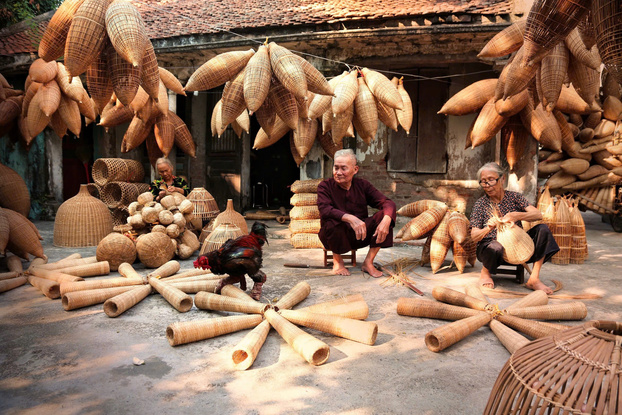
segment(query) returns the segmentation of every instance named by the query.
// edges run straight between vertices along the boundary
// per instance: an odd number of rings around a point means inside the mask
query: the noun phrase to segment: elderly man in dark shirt
[[[354,177],[359,170],[354,152],[349,149],[336,151],[334,158],[333,178],[325,180],[318,185],[318,205],[321,217],[321,228],[319,234],[320,239],[326,249],[333,251],[333,273],[337,275],[351,275],[345,266],[342,254],[354,249],[370,246],[369,251],[361,267],[363,271],[376,278],[384,274],[374,267],[373,261],[381,248],[391,247],[393,243],[393,229],[396,217],[396,205],[366,180]],[[368,218],[368,205],[379,210],[372,216]]]

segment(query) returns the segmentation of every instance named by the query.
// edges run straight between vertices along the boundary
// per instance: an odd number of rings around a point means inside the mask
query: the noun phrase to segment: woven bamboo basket
[[[318,124],[317,120],[305,118],[299,118],[298,128],[293,133],[292,138],[294,146],[303,161],[311,149],[315,141],[318,129]]]
[[[116,158],[101,158],[96,160],[93,165],[92,172],[93,179],[98,185],[103,186],[109,182],[115,181],[130,182],[141,182],[144,178],[144,169],[141,163],[135,160]]]
[[[437,286],[433,288],[432,294],[435,299],[439,301],[454,305],[471,308],[476,310],[483,311],[487,309],[487,303],[455,290],[445,287]]]
[[[551,304],[521,308],[512,308],[510,311],[506,310],[511,316],[527,319],[560,320],[581,320],[587,316],[587,308],[583,302],[571,302],[570,303],[560,304]]]
[[[70,282],[85,281],[82,277],[75,276],[63,273],[59,271],[55,270],[48,270],[42,269],[38,267],[34,267],[33,269],[29,270],[30,274],[37,277],[50,280],[55,281],[59,283],[66,282]]]
[[[291,220],[290,222],[289,229],[292,234],[293,235],[301,233],[318,233],[321,227],[320,219],[312,219],[308,220]]]
[[[182,85],[175,75],[174,75],[169,71],[165,68],[159,67],[159,74],[160,78],[166,87],[167,88],[180,95],[186,95]]]
[[[30,254],[36,257],[45,257],[38,233],[30,221],[22,215],[10,209],[4,209],[0,208],[3,212],[3,215],[6,219],[6,223],[8,226],[8,236],[6,246],[7,249],[16,254],[21,253]]]
[[[236,212],[233,206],[233,200],[228,198],[226,209],[217,216],[216,216],[214,224],[214,229],[216,229],[220,224],[227,223],[236,225],[244,234],[248,234],[248,228],[246,222],[244,218],[240,213]]]
[[[428,349],[434,352],[439,352],[463,339],[481,327],[487,324],[492,320],[492,316],[488,313],[479,312],[479,314],[453,322],[435,329],[427,333],[425,337],[425,342]]]
[[[201,187],[194,188],[188,195],[187,199],[191,201],[194,206],[194,212],[195,217],[198,217],[205,221],[215,218],[220,212],[216,202],[212,195],[205,189]]]
[[[242,341],[235,346],[232,353],[232,359],[235,370],[246,370],[253,364],[271,328],[270,323],[266,320],[264,320],[250,332],[246,334]]]
[[[60,272],[65,274],[72,275],[79,277],[89,277],[93,276],[106,275],[110,273],[110,267],[108,261],[101,261],[95,263],[72,266],[73,267],[65,267],[58,270]]]
[[[298,112],[298,108],[295,96],[280,83],[274,76],[271,81],[271,85],[268,94],[268,98],[276,114],[290,129],[296,129],[298,124],[299,115]]]
[[[55,221],[53,242],[55,246],[75,247],[90,246],[96,246],[107,235],[111,232],[113,227],[110,212],[104,203],[90,195],[85,185],[81,185],[79,193],[62,204],[58,210]]]
[[[28,276],[28,282],[33,286],[39,290],[47,297],[51,299],[55,299],[60,298],[60,292],[59,283],[56,281],[44,278],[37,277],[32,275]]]
[[[508,118],[500,115],[496,112],[494,97],[484,105],[473,126],[470,136],[471,137],[472,149],[491,140],[501,129],[507,122]]]
[[[570,262],[574,264],[582,264],[588,255],[588,250],[585,232],[585,224],[581,214],[576,204],[570,211],[570,216],[572,240]]]
[[[295,249],[305,249],[324,248],[317,234],[313,233],[299,233],[292,236],[290,242]]]
[[[250,295],[236,286],[232,285],[226,285],[221,289],[221,294],[230,297],[232,297],[248,301],[255,301]]]
[[[544,57],[541,63],[540,74],[543,106],[550,112],[555,107],[562,89],[562,86],[566,77],[569,59],[568,51],[563,43],[559,42],[548,55]]]
[[[69,30],[73,16],[84,1],[85,0],[70,0],[68,1],[63,1],[50,20],[43,35],[39,44],[38,55],[46,61],[53,61],[61,57],[64,51],[67,34]]]
[[[130,151],[142,144],[153,130],[152,123],[143,121],[140,117],[134,116],[123,137],[123,140],[121,146],[121,152],[125,153]]]
[[[235,239],[245,234],[237,225],[226,223],[222,223],[214,228],[214,229],[207,237],[203,243],[199,255],[203,255],[218,249],[229,239]]]
[[[23,267],[22,260],[18,257],[14,255],[8,255],[6,259],[6,265],[7,269],[11,272],[17,272],[18,274],[22,274],[24,270]]]
[[[162,89],[166,94],[166,88],[160,81],[160,73],[156,55],[150,40],[148,39],[145,45],[146,45],[142,60],[141,77],[141,86],[152,99],[158,100],[157,104],[160,109],[165,111],[168,110],[168,96],[161,97]]]
[[[282,85],[295,96],[300,99],[306,99],[307,95],[307,80],[299,59],[291,52],[287,49],[278,45],[272,41],[268,46],[272,71]]]
[[[169,118],[167,113],[166,115],[161,115],[157,117],[154,126],[154,133],[157,144],[165,158],[168,156],[174,144],[175,136],[175,127]]]
[[[99,199],[100,197],[100,193],[102,186],[99,185],[95,183],[89,183],[85,186],[87,186],[87,189],[91,195],[92,196]]]
[[[244,82],[245,70],[243,69],[230,81],[225,84],[222,97],[221,120],[222,126],[228,125],[237,119],[237,117],[245,110],[244,91]]]
[[[578,327],[572,328],[532,342],[518,350],[513,354],[505,365],[496,381],[483,414],[532,414],[545,412],[556,413],[617,413],[620,397],[615,388],[619,383],[620,373],[618,369],[619,363],[620,323],[608,321],[590,321]]]
[[[392,108],[400,110],[404,108],[401,96],[395,87],[387,77],[380,73],[364,67],[361,71],[367,85],[374,95],[377,100]]]
[[[529,236],[521,227],[507,223],[500,222],[497,227],[497,241],[504,247],[503,256],[503,260],[511,264],[522,264],[530,259],[534,252],[534,242]]]
[[[240,316],[218,317],[201,320],[173,323],[166,328],[166,336],[171,346],[175,346],[203,340],[249,328],[253,328],[260,324],[262,320],[262,315],[244,315]]]
[[[143,183],[134,183],[119,181],[111,181],[104,185],[100,194],[100,198],[108,207],[113,209],[122,206],[127,206],[137,199],[138,195],[149,190],[149,184]]]
[[[497,79],[485,79],[473,83],[460,91],[453,96],[444,104],[439,113],[447,115],[464,115],[479,111],[490,99],[494,97],[494,93],[497,83]]]
[[[343,112],[353,104],[359,91],[360,87],[357,80],[357,71],[353,71],[343,76],[335,83],[334,89],[335,93],[331,103],[332,113],[336,115]]]
[[[172,286],[187,294],[196,294],[200,292],[214,293],[219,285],[219,280],[199,280],[183,281],[183,280],[178,282],[174,281],[171,282],[171,286]]]
[[[291,185],[290,189],[294,194],[305,193],[317,193],[317,188],[319,184],[324,180],[322,179],[311,179],[309,180],[297,180]]]
[[[104,55],[100,55],[91,63],[86,72],[86,81],[89,93],[95,104],[97,112],[101,114],[103,109],[109,101],[113,91],[112,84],[108,73],[106,60]]]
[[[11,272],[6,272],[0,273],[0,281],[17,278],[19,275],[20,277],[20,273],[13,271],[9,271]]]
[[[289,309],[296,305],[302,301],[307,298],[310,293],[311,288],[309,284],[305,281],[301,281],[293,287],[275,304],[275,309]],[[223,295],[231,295],[235,293],[239,296],[242,292],[234,289],[232,294],[228,293],[230,292],[225,293],[223,288]],[[244,293],[247,297],[249,296]]]
[[[589,168],[590,164],[588,160],[581,159],[575,158],[571,158],[563,161],[560,165],[560,167],[565,173],[573,175],[578,175],[585,172]]]
[[[29,215],[30,207],[30,193],[23,178],[13,169],[0,163],[0,206],[13,210],[27,217]]]
[[[64,54],[64,63],[68,72],[73,76],[78,76],[85,72],[102,51],[107,40],[105,21],[106,10],[109,4],[108,0],[86,0],[74,14],[67,36]]]
[[[317,304],[315,308],[312,306],[299,309],[299,311],[307,311],[347,318],[349,319],[364,320],[369,316],[369,309],[367,303],[363,300],[355,301],[332,305],[325,305],[325,303]]]
[[[129,238],[118,233],[111,233],[101,240],[97,246],[96,255],[98,261],[107,261],[110,265],[110,269],[113,271],[117,271],[120,264],[123,263],[127,263],[132,264],[136,258],[136,248],[134,242]]]
[[[489,324],[491,329],[507,350],[511,353],[513,353],[530,342],[530,340],[518,333],[502,323],[496,320],[492,320]]]
[[[570,260],[570,252],[572,245],[572,230],[570,218],[570,213],[565,199],[560,199],[556,205],[556,210],[555,219],[556,225],[553,234],[555,240],[559,246],[560,251],[551,258],[551,262],[555,264],[564,265],[569,264]]]
[[[123,286],[121,287],[103,288],[90,290],[69,292],[63,295],[62,296],[62,304],[64,309],[68,311],[93,305],[103,303],[107,300],[125,292],[135,289],[133,286]]]
[[[140,66],[135,67],[118,54],[114,47],[110,44],[105,51],[107,64],[111,83],[115,94],[119,102],[128,107],[135,97],[141,82],[140,70]]]
[[[272,72],[271,71],[270,58],[267,47],[261,44],[256,53],[247,61],[244,82],[244,100],[249,111],[253,113],[258,110],[264,101],[268,94]]]
[[[396,113],[397,110],[394,109],[385,104],[380,101],[376,101],[376,105],[378,114],[378,119],[389,128],[397,132],[399,124]]]
[[[580,37],[584,44],[587,49],[592,49],[592,47],[596,45],[596,35],[593,22],[592,14],[591,9],[583,19],[578,22],[577,28],[579,32]]]
[[[55,80],[51,80],[40,87],[37,93],[41,97],[38,97],[38,101],[40,109],[46,117],[51,117],[53,113],[57,110],[60,104],[61,98],[61,92],[59,87]]]
[[[0,280],[0,293],[8,291],[23,285],[28,282],[27,278],[22,276],[3,280]]]
[[[594,105],[599,95],[599,91],[600,79],[599,72],[584,65],[571,55],[569,62],[568,71],[568,76],[579,96],[590,106]]]
[[[125,286],[132,286],[143,285],[143,278],[129,278],[119,277],[117,278],[112,278],[74,282],[64,282],[60,283],[60,294],[63,295],[70,292],[91,290],[105,288],[111,288]]]
[[[110,317],[116,317],[118,316],[132,307],[137,304],[149,295],[152,291],[152,287],[149,285],[142,285],[144,286],[137,287],[108,299],[104,303],[103,310]]]
[[[129,1],[115,0],[108,6],[105,17],[106,30],[112,44],[122,58],[136,67],[140,67],[146,48],[148,40],[149,41],[143,21],[139,12]]]
[[[578,27],[577,27],[571,31],[565,39],[564,42],[571,54],[585,65],[593,69],[597,69],[601,63],[598,53],[592,53],[586,46],[581,37]],[[596,48],[594,48],[594,52],[596,52]],[[585,21],[586,19],[581,20]]]
[[[600,56],[608,71],[620,83],[622,80],[622,48],[619,41],[622,37],[622,25],[619,18],[622,13],[622,8],[619,3],[600,0],[592,1],[592,16],[598,49]]]
[[[447,206],[443,204],[443,205],[430,208],[411,220],[408,224],[408,227],[402,236],[402,240],[405,241],[421,238],[434,228],[441,222],[447,211]]]
[[[269,309],[263,314],[270,323],[296,352],[308,362],[315,366],[323,364],[328,360],[330,353],[330,349],[326,344],[300,329],[273,310]]]
[[[430,248],[430,262],[433,273],[436,273],[441,267],[451,246],[452,241],[451,240],[448,229],[448,221],[449,215],[445,215],[432,234]]]
[[[246,51],[233,51],[220,54],[206,62],[193,73],[189,79],[184,89],[186,91],[202,91],[214,88],[222,84],[231,79],[243,69],[254,54],[254,50],[250,49]]]
[[[399,215],[413,218],[416,217],[427,210],[438,206],[442,206],[446,205],[442,202],[434,200],[427,200],[423,200],[415,201],[401,207],[397,212]]]
[[[320,214],[318,206],[296,206],[290,210],[289,215],[291,220],[307,220],[320,219]]]
[[[128,225],[127,220],[129,216],[128,212],[125,208],[121,207],[120,208],[112,210],[111,211],[112,220],[113,224],[113,231],[117,232],[117,229],[120,229],[122,233],[126,232],[131,229],[123,229]],[[131,228],[131,224],[130,227]]]
[[[281,310],[280,314],[292,323],[328,333],[364,344],[373,345],[376,339],[378,328],[376,323],[363,321],[330,315],[326,315],[305,311]]]
[[[454,241],[460,244],[464,243],[464,242],[468,236],[469,219],[462,213],[458,212],[451,212],[448,216],[447,226],[450,238]]]
[[[196,146],[189,130],[183,120],[170,110],[168,113],[169,118],[175,127],[175,145],[185,153],[189,156],[194,158],[196,155]]]
[[[462,244],[452,240],[451,244],[451,248],[453,257],[453,261],[457,268],[460,273],[464,273],[464,269],[468,261],[468,253]]]
[[[225,311],[245,313],[256,314],[262,314],[267,305],[254,301],[246,301],[239,299],[207,292],[200,292],[195,297],[195,305],[200,309],[216,311]]]
[[[34,60],[29,69],[29,75],[32,82],[37,82],[43,84],[54,80],[58,72],[58,67],[55,61],[47,62],[40,58]]]
[[[297,193],[292,196],[290,200],[290,204],[294,206],[312,206],[317,205],[317,193]]]
[[[107,128],[113,127],[127,122],[131,121],[134,116],[134,112],[128,107],[121,104],[112,106],[109,110],[103,109],[101,114],[100,121],[98,125]]]
[[[548,296],[541,290],[537,290],[532,292],[516,301],[507,307],[504,311],[509,312],[514,309],[521,308],[526,308],[535,306],[546,305],[548,302]]]
[[[172,259],[175,249],[173,244],[168,236],[162,233],[155,232],[143,235],[137,240],[136,249],[139,260],[148,268],[157,268]]]
[[[192,298],[177,288],[169,284],[152,277],[153,278],[149,278],[149,284],[163,296],[174,308],[180,312],[187,312],[192,308],[193,302]]]
[[[346,110],[339,114],[335,114],[331,121],[330,130],[332,135],[333,141],[337,146],[342,146],[344,137],[348,136],[350,125],[351,127],[354,113],[354,107],[350,105]]]
[[[520,20],[507,27],[494,36],[482,49],[478,55],[479,58],[490,57],[500,57],[505,56],[518,50],[523,45],[523,36],[526,25],[526,20]]]

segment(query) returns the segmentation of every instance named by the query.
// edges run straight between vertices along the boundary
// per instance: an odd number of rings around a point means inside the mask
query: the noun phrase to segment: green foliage
[[[62,0],[7,0],[7,2],[0,6],[0,29],[22,21],[28,20],[33,17],[57,8],[62,2]]]

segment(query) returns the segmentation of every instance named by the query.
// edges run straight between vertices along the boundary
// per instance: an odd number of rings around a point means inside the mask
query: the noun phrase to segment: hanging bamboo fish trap
[[[30,207],[30,193],[23,178],[13,169],[0,163],[0,204],[1,206],[18,212],[27,217],[29,215]]]
[[[598,46],[598,51],[609,73],[617,79],[618,83],[622,82],[622,23],[620,18],[622,15],[622,6],[619,1],[593,0],[592,5],[592,16],[596,38],[596,42]]]
[[[619,385],[621,381],[620,360],[620,345],[622,341],[622,326],[620,322],[604,321],[590,321],[580,326],[559,332],[553,335],[535,340],[515,352],[502,369],[492,390],[484,414],[519,414],[554,413],[562,414],[589,413],[620,413],[620,402]]]

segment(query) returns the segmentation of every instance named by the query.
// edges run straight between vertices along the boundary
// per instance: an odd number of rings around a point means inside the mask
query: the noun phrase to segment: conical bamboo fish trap
[[[214,227],[215,230],[220,224],[224,223],[228,223],[233,224],[239,227],[244,234],[248,234],[248,228],[246,222],[244,218],[240,213],[236,212],[233,206],[233,200],[228,198],[226,209],[215,218]]]
[[[551,112],[556,105],[562,90],[562,86],[566,78],[569,59],[568,51],[563,42],[559,42],[548,55],[544,57],[541,63],[540,74],[543,106]]]
[[[253,364],[271,328],[270,323],[266,320],[264,320],[244,337],[242,341],[235,346],[232,353],[232,361],[236,370],[246,370]]]
[[[157,144],[160,149],[165,157],[169,157],[168,156],[174,144],[175,136],[175,127],[169,118],[168,113],[165,115],[161,115],[157,117],[154,126],[153,130]]]
[[[147,40],[142,62],[141,77],[141,86],[152,99],[160,101],[160,96],[158,95],[162,92],[160,85],[160,72],[156,55],[152,44],[150,40]],[[164,110],[168,110],[168,97],[165,95],[165,102],[158,102],[159,108],[165,105]],[[162,88],[166,94],[166,87],[162,83]]]
[[[619,84],[622,80],[622,49],[620,45],[620,40],[622,37],[622,25],[619,18],[622,12],[622,8],[619,2],[615,2],[600,0],[592,1],[592,7],[591,11],[599,54],[608,71],[611,76],[615,77]]]
[[[97,112],[101,114],[103,109],[110,99],[113,93],[113,89],[107,68],[107,62],[104,55],[100,55],[91,63],[86,72],[86,81],[89,93],[95,103],[97,110]]]
[[[364,344],[373,345],[376,339],[378,328],[376,323],[363,321],[341,317],[325,315],[306,311],[295,310],[281,310],[280,314],[292,323],[328,333]]]
[[[62,204],[58,209],[55,221],[53,242],[55,246],[77,247],[86,246],[96,246],[107,235],[113,231],[112,218],[108,209],[104,203],[90,195],[85,185],[81,185],[79,193]]]
[[[534,107],[531,102],[521,111],[520,116],[524,125],[529,128],[533,136],[543,147],[556,152],[560,151],[562,139],[560,129],[554,115],[543,109],[541,104]]]
[[[166,87],[174,92],[179,95],[186,95],[183,87],[177,77],[165,68],[159,67],[159,72],[160,78]]]
[[[294,235],[300,233],[319,233],[321,226],[320,219],[311,219],[307,220],[291,220],[290,222],[289,229],[293,236]]]
[[[571,31],[564,41],[571,54],[585,65],[593,69],[598,69],[601,63],[600,57],[595,47],[592,52],[588,49],[582,39],[577,27]]]
[[[472,149],[491,140],[501,129],[507,122],[508,118],[500,115],[496,111],[494,98],[492,98],[484,105],[473,126],[470,136],[471,137]]]
[[[500,99],[495,102],[495,109],[499,115],[506,117],[510,117],[519,113],[528,103],[529,94],[529,90],[527,89],[522,91],[505,99]]]
[[[63,1],[50,20],[39,44],[38,55],[47,62],[53,61],[61,57],[64,51],[68,31],[69,31],[72,19],[75,13],[85,0],[69,0]]]
[[[149,40],[141,15],[133,4],[128,1],[122,0],[114,0],[108,7],[106,11],[105,20],[106,29],[112,45],[120,56],[135,67],[139,67],[141,63]]]
[[[180,290],[169,284],[162,282],[155,278],[149,278],[149,284],[163,296],[174,308],[180,312],[185,312],[189,311],[192,307],[193,303],[192,297],[184,293]]]
[[[458,291],[445,287],[437,286],[433,288],[432,295],[437,300],[454,305],[466,307],[481,311],[487,310],[488,306],[488,303],[472,297]]]
[[[88,281],[66,282],[60,283],[60,291],[61,295],[71,292],[82,291],[105,288],[111,288],[123,286],[129,286],[144,285],[142,278],[132,278],[118,277],[116,278],[112,278],[93,280]]]
[[[152,291],[152,287],[149,285],[141,285],[143,286],[137,287],[106,300],[103,307],[105,313],[110,317],[116,317],[118,316],[132,307],[137,304],[149,295]]]
[[[61,92],[59,86],[53,79],[40,87],[37,93],[40,97],[38,99],[39,107],[46,117],[51,117],[53,113],[57,110],[60,104],[61,100]]]
[[[571,83],[569,86],[562,86],[560,94],[555,107],[558,110],[564,113],[575,114],[586,114],[594,111],[591,105],[585,102],[581,96],[580,97],[575,88]]]
[[[420,239],[439,224],[445,215],[447,210],[447,206],[443,204],[443,205],[430,208],[413,219],[408,223],[408,227],[402,236],[402,240],[405,241],[416,239]]]
[[[317,234],[313,233],[299,233],[292,236],[290,242],[292,246],[296,249],[309,249],[324,248],[324,247]]]
[[[236,312],[254,314],[262,314],[267,306],[264,304],[254,301],[248,301],[207,292],[200,292],[195,297],[195,304],[197,308],[207,310]]]
[[[432,234],[430,248],[430,263],[434,274],[440,269],[451,246],[451,240],[448,229],[448,215],[445,215]]]
[[[30,274],[37,277],[51,280],[55,281],[59,283],[66,282],[71,282],[84,281],[83,278],[63,273],[56,270],[48,270],[42,269],[38,267],[35,267],[29,270]]]
[[[59,272],[80,277],[88,277],[93,276],[106,275],[110,273],[110,267],[108,261],[102,261],[94,263],[85,264],[62,268],[58,270]]]
[[[221,289],[221,294],[230,297],[241,299],[247,301],[255,301],[250,295],[236,286],[232,285],[226,285]]]
[[[219,280],[196,280],[186,281],[182,280],[178,282],[172,280],[170,285],[187,294],[196,294],[200,292],[214,293],[219,285]]]
[[[243,69],[254,54],[254,50],[250,49],[246,51],[233,51],[220,54],[206,62],[193,73],[189,79],[184,89],[186,91],[202,91],[214,88],[222,84],[231,79]]]
[[[194,142],[193,138],[187,126],[181,118],[171,111],[169,109],[168,115],[175,128],[175,145],[185,153],[192,158],[196,157],[196,146]]]
[[[0,254],[5,255],[5,249],[9,240],[10,228],[8,221],[3,209],[0,209]]]
[[[620,397],[616,389],[620,381],[619,361],[620,323],[605,321],[590,321],[581,326],[562,331],[551,336],[536,340],[517,350],[510,358],[501,371],[495,383],[483,414],[531,414],[547,412],[552,413],[616,413],[620,403]]]
[[[479,314],[447,324],[431,331],[426,334],[425,338],[425,342],[428,349],[434,352],[439,352],[463,339],[481,327],[487,324],[492,320],[492,316],[488,313],[480,312]]]
[[[567,174],[578,175],[584,172],[589,168],[590,164],[589,160],[574,158],[570,158],[565,160],[560,164],[560,168]]]
[[[478,55],[479,58],[489,58],[505,56],[518,50],[523,45],[523,36],[526,25],[526,20],[520,20],[507,27],[493,37],[482,49]]]
[[[317,193],[299,193],[293,195],[290,200],[290,204],[294,206],[312,206],[317,205]]]
[[[121,151],[125,153],[130,151],[134,149],[143,143],[146,139],[148,135],[152,132],[153,128],[152,124],[144,122],[139,116],[135,116],[130,123],[126,132],[123,137],[123,140],[121,146]]]
[[[222,97],[221,118],[221,125],[227,125],[233,122],[245,109],[244,92],[244,82],[245,70],[243,69],[230,81],[225,84]]]
[[[105,288],[82,291],[76,291],[67,293],[62,296],[62,303],[64,310],[69,311],[80,308],[102,303],[111,298],[123,293],[134,289],[134,286],[123,286],[121,287]]]
[[[22,215],[10,209],[1,208],[8,225],[8,236],[6,248],[16,254],[19,252],[30,254],[36,257],[45,257],[43,248],[39,239],[38,233],[28,219]]]
[[[457,268],[460,273],[463,273],[466,265],[468,261],[468,253],[464,247],[459,243],[455,241],[451,241],[451,248],[453,257],[453,261]]]
[[[309,334],[303,331],[288,321],[274,310],[270,309],[264,313],[266,318],[271,324],[294,350],[309,363],[316,366],[323,364],[328,360],[330,353],[329,347],[323,342],[315,338]]]
[[[599,95],[600,76],[598,71],[590,68],[586,66],[573,56],[570,56],[568,70],[568,76],[579,96],[589,105],[594,106]]]
[[[317,186],[325,179],[310,179],[308,180],[297,180],[290,186],[290,190],[295,194],[304,193],[317,193]]]
[[[179,322],[169,325],[166,330],[166,336],[171,346],[175,346],[203,340],[249,328],[253,328],[260,324],[262,320],[262,315],[243,315],[241,316],[218,317],[195,321]]]
[[[13,210],[27,217],[30,211],[30,193],[23,178],[13,169],[0,163],[0,198],[2,201],[2,207]]]
[[[144,169],[141,163],[135,160],[116,158],[102,158],[95,160],[92,170],[92,175],[94,180],[98,185],[103,186],[109,182],[117,181],[120,182],[141,182],[144,178]]]
[[[424,199],[409,203],[400,208],[397,212],[399,215],[413,218],[416,217],[427,210],[439,206],[444,206],[445,204],[440,201]]]
[[[574,264],[582,264],[588,255],[588,250],[585,232],[585,224],[577,205],[575,205],[570,212],[570,216],[572,240],[570,262]]]
[[[272,74],[269,54],[267,46],[261,45],[255,54],[251,57],[246,66],[244,81],[244,100],[249,111],[253,113],[258,110],[264,101],[268,94]]]
[[[463,214],[459,212],[451,212],[448,217],[447,225],[450,238],[454,241],[460,244],[464,243],[469,234],[468,235],[469,222],[468,218]]]
[[[512,308],[510,311],[506,310],[511,316],[527,319],[560,320],[581,320],[587,316],[587,308],[583,302],[571,302],[570,303],[558,304],[551,304],[521,308]]]
[[[114,92],[117,98],[123,105],[128,106],[135,97],[141,82],[141,66],[134,66],[126,60],[110,45],[105,52],[110,78]],[[114,0],[117,1],[124,1],[122,0]]]
[[[30,137],[35,137],[42,132],[45,128],[50,122],[50,118],[46,116],[41,107],[40,103],[42,100],[43,95],[37,93],[30,102],[29,106],[28,115],[26,119],[25,117],[27,131]]]
[[[386,76],[378,72],[364,67],[361,71],[367,85],[374,95],[377,100],[392,108],[401,110],[404,109],[403,103],[400,95],[396,88]]]
[[[28,278],[28,282],[33,286],[38,289],[47,297],[51,299],[55,299],[60,298],[60,290],[59,283],[56,281],[38,277],[31,275]]]
[[[77,10],[73,17],[70,28],[67,35],[64,54],[64,63],[68,72],[73,76],[78,76],[85,72],[87,69],[103,50],[107,37],[105,22],[106,11],[109,3],[109,0],[86,0]]]
[[[307,220],[320,219],[320,214],[318,206],[296,206],[290,210],[289,215],[291,220]]]
[[[513,353],[530,342],[530,340],[518,333],[502,323],[496,320],[492,320],[489,324],[491,329],[507,350],[511,353]]]
[[[541,290],[537,290],[532,292],[513,303],[504,310],[505,312],[509,312],[514,309],[519,308],[526,308],[535,306],[546,305],[548,302],[548,295]]]
[[[443,106],[439,112],[441,114],[458,116],[476,112],[480,110],[488,101],[494,97],[494,93],[497,83],[497,78],[493,79],[486,79],[475,82],[464,88],[449,99]]]
[[[525,129],[520,120],[510,119],[502,131],[502,146],[505,152],[505,156],[511,171],[513,172],[521,158],[529,138],[529,132]]]
[[[58,108],[58,113],[60,114],[61,118],[67,127],[74,135],[79,136],[81,131],[81,120],[79,107],[77,102],[71,99],[66,95],[62,95]]]
[[[556,205],[555,221],[556,223],[555,230],[553,233],[555,240],[559,246],[560,251],[551,258],[551,262],[555,264],[564,265],[569,264],[570,260],[570,252],[572,245],[572,231],[570,219],[570,213],[567,205],[565,199],[560,199]]]
[[[282,120],[278,117],[276,117],[275,121],[270,134],[269,134],[262,128],[258,131],[257,135],[253,144],[253,149],[262,149],[267,147],[275,143],[283,137],[287,133],[290,131],[290,127]]]
[[[584,19],[580,20],[577,26],[578,31],[581,38],[584,44],[587,49],[592,49],[592,47],[596,45],[596,35],[594,27],[591,9],[586,15]]]
[[[316,119],[300,118],[298,124],[298,128],[294,132],[292,137],[295,148],[303,161],[311,149],[315,141],[318,129],[318,123]]]
[[[353,104],[360,89],[357,79],[357,73],[355,70],[340,77],[335,83],[334,89],[335,93],[331,103],[332,113],[336,115],[343,112]]]
[[[282,297],[275,305],[275,309],[289,309],[296,305],[302,301],[307,298],[310,293],[311,288],[309,284],[304,281],[300,281]]]
[[[354,113],[354,107],[350,105],[346,110],[339,114],[335,114],[330,123],[330,129],[334,143],[339,146],[343,146],[343,138],[348,135],[350,126],[352,125],[352,121]]]
[[[396,114],[396,110],[377,100],[376,104],[378,115],[378,119],[389,128],[397,132],[399,124]]]
[[[280,46],[272,41],[268,46],[272,70],[273,73],[282,85],[295,96],[300,99],[306,100],[307,94],[307,80],[304,71],[298,58],[291,52],[285,48]]]
[[[269,100],[279,118],[291,129],[295,129],[297,128],[299,116],[296,98],[291,92],[274,77],[273,76],[268,95]]]
[[[205,240],[201,248],[199,255],[203,255],[218,249],[229,239],[235,239],[240,236],[244,235],[243,231],[236,225],[228,223],[222,223],[214,228],[214,229]]]
[[[100,118],[100,121],[98,125],[107,128],[113,127],[132,120],[134,113],[130,107],[121,104],[113,106],[110,110],[107,111],[104,109]]]
[[[23,277],[16,277],[8,279],[2,280],[0,282],[0,293],[8,291],[23,285],[28,282],[27,278],[22,276]]]

